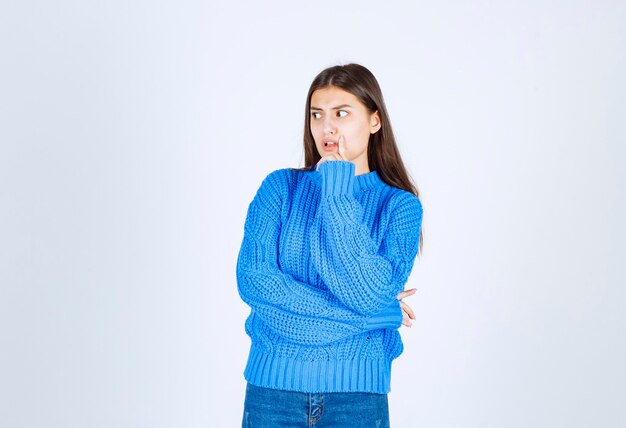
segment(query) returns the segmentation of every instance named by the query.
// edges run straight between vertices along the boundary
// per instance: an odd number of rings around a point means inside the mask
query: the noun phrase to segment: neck
[[[355,176],[357,176],[371,172],[368,164],[366,160],[364,163],[355,163]]]

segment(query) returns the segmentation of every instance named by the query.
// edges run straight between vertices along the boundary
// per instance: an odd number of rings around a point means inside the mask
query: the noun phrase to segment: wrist
[[[330,161],[325,161],[318,165],[318,170],[322,178],[322,196],[332,196],[352,194],[354,185],[355,169],[356,168],[355,164],[349,161],[341,160],[332,160]]]
[[[401,328],[403,316],[399,300],[394,300],[392,303],[385,307],[379,312],[373,315],[368,318],[365,325],[366,329],[371,330],[384,328],[393,329]]]

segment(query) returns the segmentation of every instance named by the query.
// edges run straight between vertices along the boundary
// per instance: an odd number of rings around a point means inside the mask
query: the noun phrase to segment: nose
[[[326,117],[324,123],[324,132],[326,136],[334,135],[336,131],[336,127],[332,118],[328,117]]]

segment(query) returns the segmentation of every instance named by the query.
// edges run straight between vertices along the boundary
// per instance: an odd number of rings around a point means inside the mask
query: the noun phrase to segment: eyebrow
[[[347,104],[341,104],[343,105],[339,105],[332,108],[332,110],[335,110],[347,107],[352,108],[352,106]],[[312,107],[311,105],[310,110],[322,110],[321,108],[313,106]]]

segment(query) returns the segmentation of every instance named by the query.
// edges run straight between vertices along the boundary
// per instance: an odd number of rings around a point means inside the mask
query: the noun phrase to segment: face
[[[369,137],[380,129],[381,124],[378,112],[369,113],[364,105],[352,94],[337,87],[328,87],[314,91],[311,98],[310,115],[310,128],[319,154],[323,157],[332,153],[338,153],[337,143],[339,136],[344,136],[347,160],[356,164],[356,175],[369,172],[367,159],[367,152]],[[327,141],[336,143],[327,146]]]

